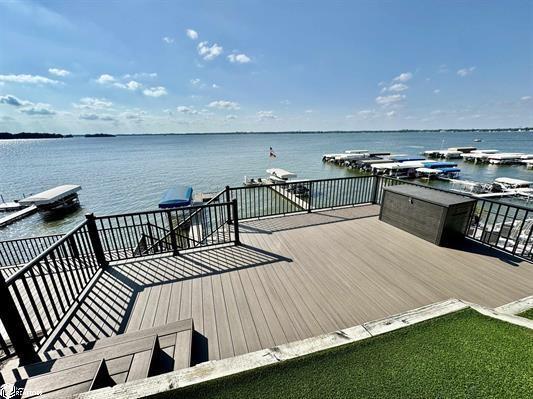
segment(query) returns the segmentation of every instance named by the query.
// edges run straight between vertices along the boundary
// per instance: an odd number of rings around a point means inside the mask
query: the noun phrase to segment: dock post
[[[174,231],[172,217],[171,211],[167,211],[170,234],[172,251],[174,256],[178,255],[178,248],[177,244],[176,235]]]
[[[95,254],[98,265],[103,269],[107,267],[108,263],[105,256],[95,220],[96,220],[93,213],[87,213],[86,216],[89,238]]]
[[[230,192],[230,188],[231,187],[227,186],[225,188],[225,198],[227,205],[228,224],[232,224],[231,211],[231,203]]]
[[[0,319],[13,347],[16,354],[21,360],[22,364],[28,364],[37,360],[36,352],[19,312],[3,276],[0,272],[0,302],[3,306],[0,306]]]
[[[233,224],[234,230],[235,244],[237,245],[241,245],[239,233],[238,211],[237,199],[233,199],[231,203],[231,204],[233,211]]]

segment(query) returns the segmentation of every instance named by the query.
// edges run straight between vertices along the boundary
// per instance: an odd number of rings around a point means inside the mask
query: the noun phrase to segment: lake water
[[[280,167],[297,173],[299,178],[321,178],[347,176],[356,173],[350,170],[321,162],[322,154],[340,152],[349,149],[379,150],[416,155],[425,150],[462,146],[472,146],[509,152],[533,153],[533,133],[508,132],[504,133],[451,132],[419,133],[390,132],[386,133],[220,134],[157,136],[125,136],[113,138],[82,138],[43,140],[0,140],[0,192],[7,201],[63,184],[79,184],[83,187],[80,193],[81,209],[63,220],[47,222],[38,214],[17,222],[0,230],[0,240],[66,231],[84,218],[85,213],[105,214],[155,209],[162,192],[170,186],[178,183],[192,185],[195,191],[219,191],[227,185],[241,185],[244,176],[264,176],[268,167]],[[496,177],[505,176],[533,181],[533,172],[521,166],[476,165],[459,161],[462,179],[490,182]],[[272,160],[268,155],[271,145],[278,157]],[[484,142],[474,143],[475,138],[481,138]]]

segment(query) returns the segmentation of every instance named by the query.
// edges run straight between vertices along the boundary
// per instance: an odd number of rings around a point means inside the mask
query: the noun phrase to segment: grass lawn
[[[532,319],[533,321],[533,308],[530,309],[519,314],[517,315],[525,318]]]
[[[489,398],[493,397],[510,398],[531,398],[533,391],[533,331],[487,317],[468,309],[397,331],[292,360],[205,383],[157,395],[156,398],[226,398],[230,399],[271,398],[456,398]]]

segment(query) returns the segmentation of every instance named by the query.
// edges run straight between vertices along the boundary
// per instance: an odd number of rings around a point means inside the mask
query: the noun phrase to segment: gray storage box
[[[380,220],[406,231],[412,234],[441,246],[450,245],[463,239],[468,226],[468,222],[475,206],[476,200],[468,197],[408,184],[403,184],[384,188],[383,198],[380,213]]]

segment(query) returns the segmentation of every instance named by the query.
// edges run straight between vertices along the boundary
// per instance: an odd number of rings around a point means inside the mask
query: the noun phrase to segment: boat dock
[[[301,208],[305,210],[309,209],[309,203],[305,200],[288,191],[285,186],[281,185],[270,185],[266,187],[268,187],[283,197],[290,202]]]
[[[33,206],[26,207],[21,210],[12,213],[7,216],[0,219],[0,227],[4,227],[15,222],[16,221],[26,217],[29,216],[37,211],[37,207],[35,205],[31,205]]]

